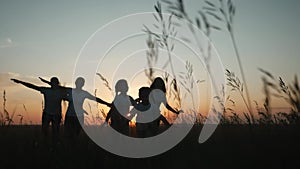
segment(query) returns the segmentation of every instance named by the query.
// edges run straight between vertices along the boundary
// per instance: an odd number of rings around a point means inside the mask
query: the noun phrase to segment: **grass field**
[[[300,136],[300,125],[291,125],[287,126],[279,125],[258,125],[254,126],[244,125],[219,125],[216,131],[210,139],[202,145],[197,142],[201,127],[196,125],[182,142],[166,153],[154,157],[142,159],[133,159],[120,157],[112,154],[99,147],[82,132],[78,139],[68,140],[61,131],[61,140],[56,150],[51,150],[49,139],[45,141],[41,134],[41,126],[13,126],[0,128],[0,152],[1,156],[0,161],[0,169],[23,168],[97,168],[123,168],[121,169],[140,168],[206,168],[299,168]]]

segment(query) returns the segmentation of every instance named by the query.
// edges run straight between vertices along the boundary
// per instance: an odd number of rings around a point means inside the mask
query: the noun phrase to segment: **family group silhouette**
[[[163,79],[159,77],[155,78],[149,88],[144,86],[139,89],[138,98],[134,99],[130,96],[127,93],[129,89],[127,81],[124,79],[118,80],[115,85],[115,96],[113,102],[109,103],[99,98],[94,96],[87,91],[83,89],[85,82],[84,77],[78,77],[75,82],[75,88],[61,86],[57,77],[52,77],[49,81],[40,77],[39,79],[51,87],[39,86],[16,79],[11,79],[13,82],[18,83],[42,93],[44,98],[44,107],[42,115],[42,130],[44,135],[47,136],[49,127],[51,122],[52,128],[52,133],[53,143],[56,144],[59,139],[59,133],[62,116],[62,107],[61,105],[62,101],[68,101],[68,107],[65,115],[65,119],[64,123],[65,133],[71,136],[78,136],[82,128],[81,127],[84,123],[84,114],[88,114],[83,107],[84,101],[87,99],[92,100],[110,107],[105,120],[114,129],[118,132],[125,135],[130,136],[129,129],[129,122],[136,116],[136,137],[144,138],[154,136],[158,134],[160,124],[161,120],[166,126],[170,126],[170,123],[161,113],[160,107],[163,103],[167,109],[173,113],[178,114],[181,112],[174,109],[167,103],[166,94],[166,87]]]

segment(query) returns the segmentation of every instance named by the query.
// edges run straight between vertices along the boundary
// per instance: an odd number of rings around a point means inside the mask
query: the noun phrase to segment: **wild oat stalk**
[[[229,32],[231,40],[233,44],[234,49],[243,81],[245,86],[246,97],[247,101],[245,99],[244,102],[247,106],[250,113],[251,118],[254,119],[250,100],[250,96],[247,85],[244,71],[237,45],[234,34],[233,26],[234,22],[234,18],[236,10],[236,8],[232,1],[233,0],[227,0],[226,4],[223,2],[226,0],[219,0],[219,4],[217,5],[209,1],[205,1],[205,4],[202,9],[198,11],[200,18],[196,17],[194,22],[197,27],[202,30],[209,39],[210,39],[211,30],[221,30],[221,28],[217,26],[213,25],[207,20],[211,17],[219,22],[224,23],[226,28],[225,29]],[[193,34],[206,64],[207,69],[209,73],[209,62],[211,55],[211,45],[212,44],[208,43],[208,49],[206,55],[201,45],[199,40],[195,34],[193,24],[193,19],[191,19],[184,8],[183,0],[177,0],[175,3],[167,0],[162,0],[168,7],[169,11],[180,19],[184,19],[188,21],[188,26],[190,30]],[[202,23],[205,23],[203,28]]]
[[[270,109],[271,95],[268,85],[269,85],[267,79],[264,77],[262,77],[263,84],[263,88],[265,96],[264,107],[266,111],[265,115],[264,116],[267,123],[271,123],[272,121],[272,114]]]
[[[219,0],[219,5],[216,5],[208,1],[205,1],[206,5],[206,6],[202,7],[206,14],[210,15],[210,16],[219,21],[224,23],[226,28],[230,35],[231,40],[233,44],[234,52],[235,50],[236,57],[241,74],[244,85],[247,101],[247,103],[243,97],[244,103],[245,103],[253,121],[254,121],[254,117],[250,100],[250,94],[248,88],[245,74],[240,55],[236,41],[233,26],[234,22],[234,18],[236,10],[236,8],[232,0],[227,0],[227,3],[224,3],[225,0]]]
[[[24,116],[20,114],[17,115],[19,118],[20,116],[19,125],[22,125],[23,124],[23,120]]]
[[[97,109],[96,120],[99,121],[100,125],[102,120],[100,114],[101,113],[104,118],[104,120],[106,116],[103,109],[101,107],[99,112],[99,105],[100,105],[97,101],[96,103]],[[95,89],[94,94],[95,97],[97,97],[97,89]]]
[[[3,124],[1,125],[5,125],[6,119],[5,121],[5,117],[7,117],[8,112],[6,110],[6,92],[4,89],[3,94],[3,118],[2,122]],[[9,115],[8,116],[9,118]]]
[[[181,105],[181,101],[180,92],[178,85],[177,77],[175,71],[171,52],[174,50],[174,45],[173,41],[177,34],[177,33],[173,24],[172,23],[172,19],[173,15],[171,15],[167,18],[164,18],[162,10],[161,5],[158,1],[157,3],[154,7],[156,12],[154,15],[155,20],[156,18],[157,24],[153,24],[155,25],[153,26],[159,30],[162,33],[158,34],[152,31],[146,26],[144,24],[144,31],[149,34],[153,35],[155,39],[158,43],[161,48],[165,48],[167,50],[168,60],[163,67],[164,68],[170,65],[171,70],[173,78],[171,85],[172,85],[175,92],[174,91],[175,100],[177,100],[179,105]]]
[[[102,115],[105,120],[107,116],[105,113],[103,109],[100,109],[101,115]]]
[[[202,10],[198,11],[199,16],[196,16],[195,20],[190,17],[187,12],[185,8],[184,4],[182,0],[178,0],[174,2],[172,2],[168,0],[162,0],[167,6],[168,11],[178,18],[179,20],[183,20],[184,22],[188,27],[193,37],[200,52],[200,56],[203,58],[208,75],[211,74],[210,64],[211,56],[211,52],[212,46],[210,41],[210,37],[212,30],[220,30],[220,28],[210,23],[209,23],[208,19],[207,14],[201,11]],[[196,25],[198,29],[202,30],[205,35],[206,35],[207,39],[207,48],[205,49],[198,36],[195,31],[194,25]],[[211,78],[212,84],[212,86],[215,92],[219,92],[219,88],[216,84],[215,79]],[[185,38],[181,39],[187,42],[190,42],[190,40]],[[176,26],[181,26],[180,24],[174,23],[172,23]],[[224,108],[222,103],[220,105],[222,110]],[[219,93],[215,94],[220,98],[221,98]],[[216,110],[214,107],[212,111]]]
[[[10,115],[6,108],[6,103],[7,99],[6,96],[6,92],[4,89],[3,94],[3,113],[4,111],[3,115],[4,113],[3,118],[2,125],[5,125],[10,126],[13,122],[14,124],[13,118],[15,114],[17,106],[17,104],[15,107],[12,114]]]
[[[284,94],[284,99],[291,105],[292,109],[292,111],[296,113],[300,113],[300,95],[299,82],[297,76],[298,75],[295,75],[293,84],[287,85],[289,86],[285,85],[285,84],[281,77],[279,77],[279,84],[281,88],[281,92],[282,90]]]
[[[227,84],[230,88],[231,86],[231,91],[237,91],[240,95],[245,103],[246,103],[246,100],[243,93],[244,91],[244,83],[241,82],[239,78],[235,75],[235,73],[227,69],[226,70],[225,74],[227,77]],[[251,109],[249,105],[247,104],[245,104],[247,108],[247,109],[250,113],[250,109]]]
[[[23,108],[26,114],[27,118],[28,121],[26,122],[30,121],[29,122],[31,121],[29,115],[29,114],[25,105],[26,104],[23,104]],[[24,119],[24,116],[23,117]]]
[[[230,116],[231,122],[233,124],[243,124],[243,120],[241,119],[237,113],[233,112],[232,111],[232,116]]]
[[[208,45],[206,53],[203,47],[203,44],[201,44],[199,38],[196,34],[195,30],[194,29],[194,25],[196,25],[198,29],[202,30],[205,35],[206,35],[209,40],[210,36],[213,29],[216,30],[220,30],[220,28],[208,22],[208,19],[206,13],[203,13],[200,9],[198,12],[199,16],[195,16],[195,20],[191,19],[191,18],[186,11],[185,8],[184,4],[182,0],[178,0],[174,2],[173,2],[166,0],[162,0],[167,6],[168,11],[174,15],[180,20],[184,20],[193,36],[196,42],[201,54],[204,58],[205,63],[208,64],[211,56],[211,45],[208,41]],[[182,25],[178,24],[172,23],[176,26],[180,26]],[[182,39],[185,41],[189,42],[189,40],[187,39]]]
[[[0,126],[3,126],[4,124],[4,119],[3,121],[4,117],[2,113],[1,111],[0,113]]]
[[[112,88],[111,88],[109,83],[107,79],[102,75],[100,73],[96,73],[96,75],[98,75],[103,82],[103,83],[105,86],[105,88],[106,86],[108,90],[112,92]]]
[[[91,121],[92,119],[91,123],[94,124],[95,124],[96,121],[95,120],[94,114],[93,114],[91,105],[92,104],[88,103],[89,111],[90,112],[89,115],[91,115],[92,118]]]
[[[148,32],[149,35],[147,40],[146,42],[148,49],[146,53],[147,59],[147,69],[145,70],[145,74],[148,79],[151,85],[155,78],[154,74],[155,70],[153,68],[155,65],[158,59],[158,45],[156,40],[152,38],[152,35]]]
[[[0,125],[3,126],[5,125],[4,115],[5,109],[5,103],[6,99],[3,94],[3,112],[4,113],[0,112]],[[4,92],[5,94],[5,91]]]
[[[281,113],[276,116],[285,117],[288,121],[290,123],[298,123],[300,120],[300,95],[299,82],[297,77],[295,74],[294,82],[293,80],[292,84],[286,85],[286,84],[282,78],[280,76],[277,81],[272,74],[260,68],[259,67],[259,71],[263,73],[266,76],[262,78],[266,80],[264,80],[264,86],[273,89],[274,92],[275,90],[275,93],[269,93],[268,97],[271,98],[271,95],[279,98],[283,98],[291,107],[292,112],[290,114],[282,113]]]
[[[195,102],[194,97],[192,92],[193,92],[194,87],[194,83],[198,83],[200,82],[199,80],[195,81],[194,79],[193,72],[193,65],[188,61],[186,61],[186,65],[185,66],[186,72],[180,72],[179,74],[179,78],[181,79],[180,83],[186,91],[190,96],[192,100],[193,108],[194,112],[195,111],[197,110],[195,106]]]

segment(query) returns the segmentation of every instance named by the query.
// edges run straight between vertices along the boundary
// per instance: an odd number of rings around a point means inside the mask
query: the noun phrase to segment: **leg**
[[[72,137],[72,117],[67,115],[65,117],[64,127],[65,131],[65,136],[69,138]]]
[[[50,121],[50,116],[44,112],[43,111],[42,118],[42,140],[43,144],[47,147],[50,146],[49,138],[48,137],[48,133]]]
[[[51,119],[52,123],[52,129],[53,139],[53,143],[56,144],[58,142],[59,138],[59,132],[61,120],[61,115],[53,115]]]
[[[79,116],[75,117],[75,126],[74,124],[75,128],[75,130],[77,137],[79,135],[81,130],[82,130],[82,126],[80,125],[84,125],[84,116]]]
[[[44,112],[43,111],[42,118],[42,131],[45,137],[46,136],[48,135],[48,131],[50,122],[50,118],[49,115],[48,115]]]

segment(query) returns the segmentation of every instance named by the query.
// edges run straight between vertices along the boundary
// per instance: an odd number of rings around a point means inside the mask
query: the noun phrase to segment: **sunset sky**
[[[17,104],[16,115],[21,114],[25,116],[25,120],[39,123],[41,115],[42,94],[13,83],[8,79],[15,78],[41,85],[37,77],[49,78],[57,75],[62,83],[71,86],[76,60],[82,47],[91,35],[104,25],[120,17],[136,13],[153,12],[156,1],[146,0],[132,0],[128,1],[116,0],[84,1],[80,0],[50,1],[29,0],[25,1],[18,0],[0,0],[0,78],[1,106],[3,90],[6,90],[7,110],[12,113]],[[261,75],[257,68],[262,68],[271,72],[276,76],[281,76],[288,82],[292,81],[295,74],[300,75],[299,63],[300,43],[300,1],[296,0],[250,0],[235,0],[237,10],[234,27],[238,46],[240,51],[251,96],[251,100],[256,100],[261,103],[263,99]],[[239,71],[229,35],[226,31],[214,32],[212,39],[219,54],[224,67],[234,71],[239,75]],[[197,10],[201,8],[202,0],[185,0],[186,10],[190,12],[191,16],[195,16]],[[96,88],[104,91],[96,94],[108,101],[112,101],[112,94],[103,86]],[[128,92],[136,98],[138,86],[147,85],[147,81],[130,83],[132,90]],[[114,72],[108,68],[101,72],[110,82],[114,80],[109,72]],[[274,101],[272,107],[283,107],[287,105]],[[121,27],[118,29],[139,29],[129,24],[125,27]],[[124,56],[118,52],[114,54],[118,60],[123,60]],[[199,80],[207,80],[204,75],[199,75]],[[145,60],[146,56],[145,51],[139,53]],[[141,39],[140,45],[146,46],[145,40]],[[200,90],[205,90],[205,85],[199,85]],[[146,60],[140,65],[146,67]],[[139,25],[149,24],[149,20]],[[108,39],[115,35],[107,34]],[[22,108],[24,103],[26,111]],[[18,122],[17,116],[14,123]],[[88,90],[93,94],[93,90]],[[3,112],[2,105],[0,111]]]

